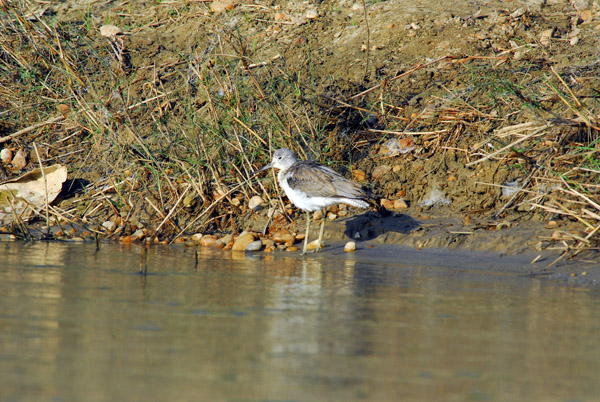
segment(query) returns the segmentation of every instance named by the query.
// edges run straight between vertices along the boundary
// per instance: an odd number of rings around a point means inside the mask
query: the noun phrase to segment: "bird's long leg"
[[[321,216],[322,214],[322,220],[319,233],[317,248],[316,248],[315,252],[319,252],[321,248],[322,240],[326,218],[326,210],[323,210]]]
[[[302,255],[306,254],[307,250],[308,237],[309,233],[310,221],[310,212],[308,211],[306,211],[307,219],[306,229],[304,241],[303,250]]]

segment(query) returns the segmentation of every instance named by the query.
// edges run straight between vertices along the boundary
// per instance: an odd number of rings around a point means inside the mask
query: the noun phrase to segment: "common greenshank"
[[[299,161],[291,150],[283,148],[274,152],[272,162],[255,173],[271,168],[279,169],[277,178],[286,195],[295,206],[305,211],[307,216],[306,234],[304,239],[303,254],[307,253],[308,236],[310,224],[310,212],[324,209],[333,204],[344,203],[356,207],[365,208],[369,206],[366,193],[362,190],[359,184],[346,179],[330,168],[313,161]],[[323,212],[316,252],[320,251],[326,216]]]

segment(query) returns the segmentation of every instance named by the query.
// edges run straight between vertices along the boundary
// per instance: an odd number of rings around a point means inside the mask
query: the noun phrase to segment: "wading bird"
[[[295,206],[305,211],[307,216],[306,231],[302,255],[307,253],[308,236],[310,224],[310,211],[323,210],[332,204],[343,203],[356,207],[365,208],[369,206],[366,193],[362,190],[359,184],[346,179],[333,170],[314,161],[299,161],[291,150],[283,148],[274,152],[272,162],[255,173],[271,168],[279,169],[277,178],[286,195]],[[316,252],[320,251],[326,216],[323,212]]]

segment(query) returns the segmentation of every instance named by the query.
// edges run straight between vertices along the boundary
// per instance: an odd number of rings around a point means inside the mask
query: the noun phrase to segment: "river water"
[[[194,248],[172,247],[150,249],[147,276],[138,275],[141,249],[137,246],[74,244],[52,243],[0,243],[0,400],[91,401],[141,400],[148,401],[434,401],[598,400],[600,396],[600,291],[532,278],[518,260],[500,260],[510,268],[501,273],[486,267],[492,260],[384,249],[347,254],[334,250],[303,258],[294,253],[248,255],[200,249],[197,263]]]

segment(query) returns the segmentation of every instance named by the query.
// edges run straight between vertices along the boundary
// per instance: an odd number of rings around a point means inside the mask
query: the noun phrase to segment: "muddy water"
[[[153,249],[150,253],[148,277],[137,275],[140,248],[102,244],[98,252],[93,245],[0,243],[0,400],[178,400],[286,401],[345,400],[591,400],[600,396],[600,293],[593,289],[580,288],[524,276],[518,260],[504,259],[505,273],[485,270],[485,259],[460,258],[384,250],[345,255],[333,249],[317,257],[302,258],[289,254],[253,257],[222,252],[201,252],[197,266],[192,248]]]

